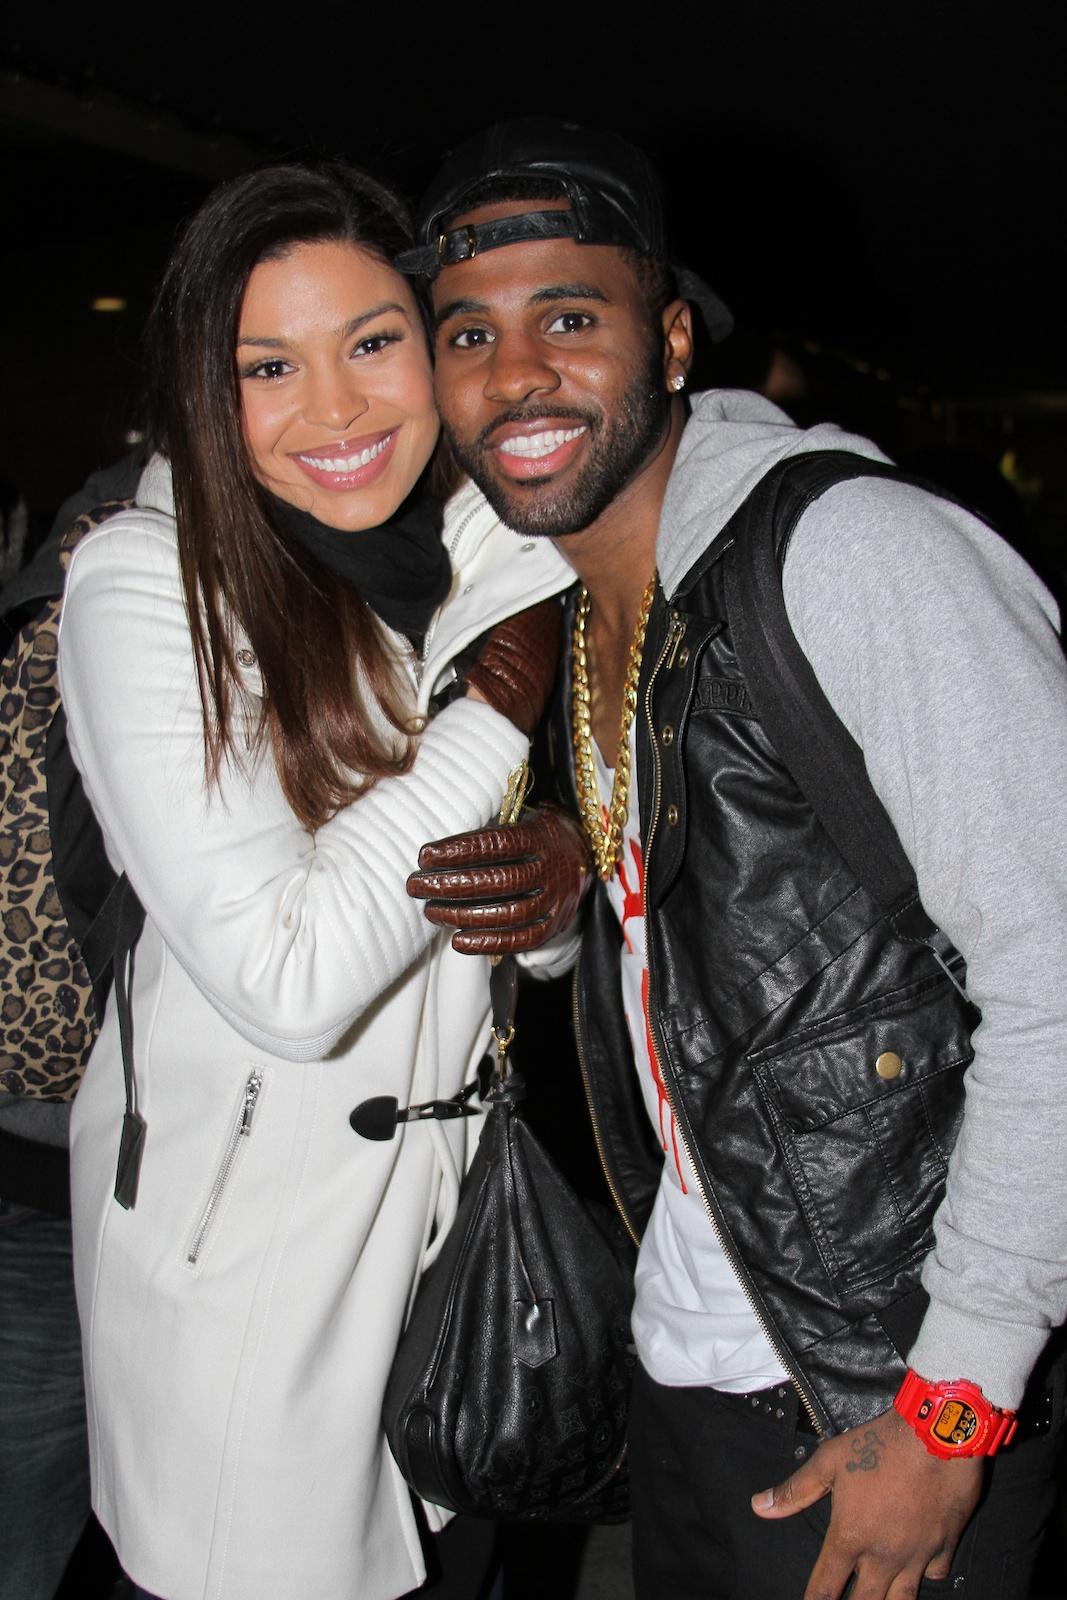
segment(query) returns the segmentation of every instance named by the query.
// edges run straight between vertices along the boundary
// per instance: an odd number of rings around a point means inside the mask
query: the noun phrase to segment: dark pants
[[[73,1282],[70,1222],[9,1206],[0,1206],[0,1600],[51,1600],[89,1516],[89,1476],[81,1350]]]
[[[638,1369],[631,1405],[631,1470],[635,1588],[639,1600],[801,1600],[829,1523],[830,1497],[786,1519],[765,1522],[751,1511],[751,1495],[783,1481],[811,1455],[818,1442],[799,1418],[797,1396],[791,1386],[765,1392],[758,1403],[703,1388],[665,1388]],[[1025,1600],[1043,1529],[1055,1497],[1055,1466],[1064,1427],[1064,1378],[1062,1361],[1053,1370],[1050,1395],[1037,1395],[1028,1409],[1034,1431],[987,1464],[986,1491],[960,1542],[949,1580],[922,1581],[920,1596],[951,1595],[965,1600]]]

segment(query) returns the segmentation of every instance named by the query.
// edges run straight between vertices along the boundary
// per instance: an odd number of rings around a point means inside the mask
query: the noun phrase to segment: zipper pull
[[[687,630],[687,624],[681,620],[678,612],[672,612],[671,628],[668,638],[668,655],[665,663],[668,670],[674,667],[678,649]]]
[[[263,1073],[257,1070],[251,1074],[246,1082],[244,1100],[239,1131],[241,1136],[249,1136],[251,1129],[252,1121],[263,1082]]]

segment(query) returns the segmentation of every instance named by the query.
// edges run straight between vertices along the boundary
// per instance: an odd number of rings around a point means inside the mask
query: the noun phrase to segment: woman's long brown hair
[[[243,436],[235,352],[241,303],[253,267],[307,241],[348,242],[387,262],[410,241],[407,217],[400,200],[370,177],[350,167],[327,165],[271,167],[233,180],[216,189],[186,228],[166,271],[147,328],[150,439],[168,458],[172,470],[181,574],[193,643],[203,717],[207,781],[216,783],[225,762],[240,765],[248,750],[234,639],[236,626],[250,641],[263,682],[262,715],[250,731],[252,750],[268,743],[286,799],[303,825],[313,831],[382,777],[407,771],[412,764],[414,731],[394,652],[371,609],[344,580],[321,566],[285,533],[252,469]]]

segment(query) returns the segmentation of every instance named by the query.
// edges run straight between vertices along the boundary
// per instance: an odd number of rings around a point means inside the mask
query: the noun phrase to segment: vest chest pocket
[[[889,997],[879,1005],[758,1053],[750,1063],[795,1195],[824,1267],[840,1293],[854,1293],[898,1271],[930,1248],[932,1218],[943,1192],[949,1156],[962,1114],[964,1069],[972,1058],[965,1008],[945,982],[937,980],[930,986]]]

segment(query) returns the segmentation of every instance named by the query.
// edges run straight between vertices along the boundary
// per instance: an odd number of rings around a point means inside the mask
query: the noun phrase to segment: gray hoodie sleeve
[[[796,530],[785,565],[784,588],[789,619],[829,699],[862,748],[868,771],[914,866],[924,906],[968,960],[968,989],[983,1015],[968,1076],[965,1113],[923,1278],[932,1300],[910,1360],[931,1379],[970,1377],[994,1403],[1014,1407],[1050,1329],[1067,1318],[1067,671],[1057,637],[1055,605],[1038,580],[1010,548],[964,512],[906,485],[862,480],[833,488],[809,509]]]

